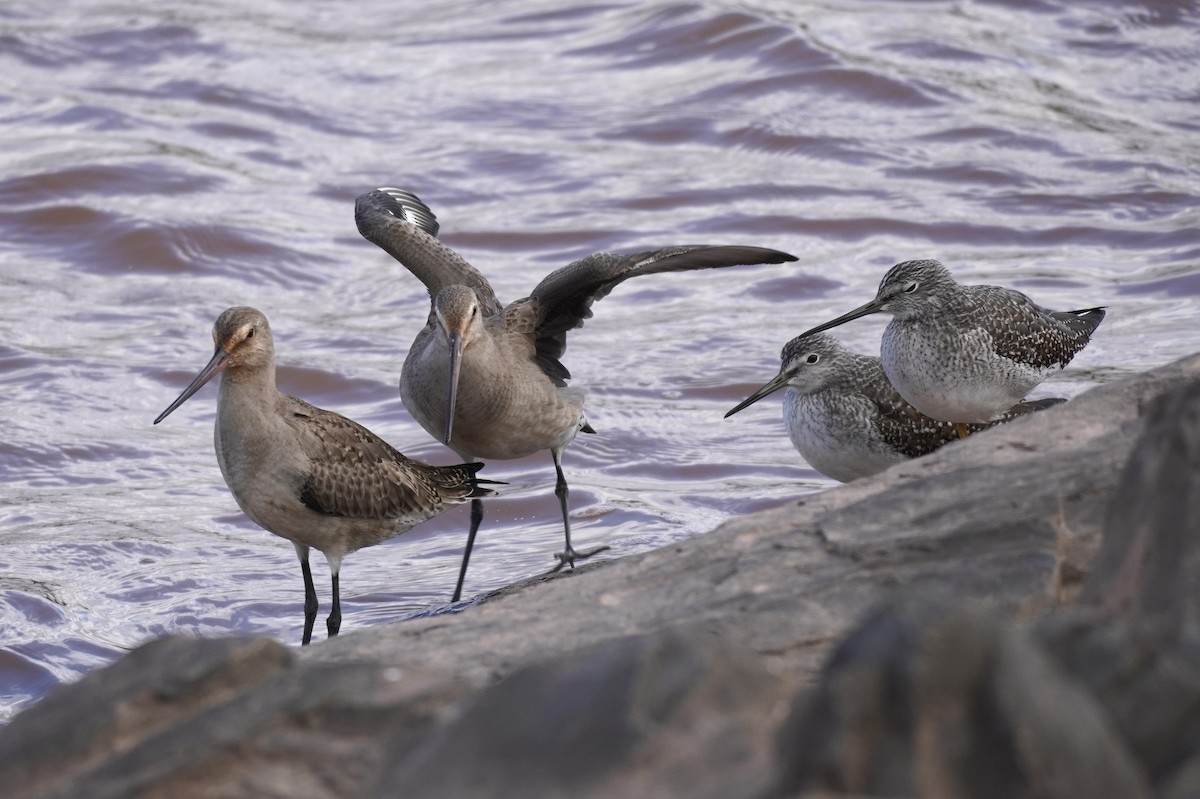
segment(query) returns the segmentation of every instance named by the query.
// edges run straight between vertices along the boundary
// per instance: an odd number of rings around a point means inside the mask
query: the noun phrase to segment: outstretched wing
[[[449,285],[464,285],[474,290],[481,303],[485,316],[499,314],[501,307],[493,290],[483,275],[459,255],[436,238],[439,228],[435,215],[416,195],[398,188],[385,187],[368,192],[358,197],[355,206],[355,220],[361,234],[399,261],[426,286],[431,298]]]
[[[596,253],[556,270],[541,281],[521,308],[531,314],[537,361],[545,373],[560,386],[569,374],[559,361],[566,348],[566,333],[591,316],[591,303],[606,296],[622,281],[641,275],[755,264],[779,263],[796,260],[795,256],[772,249],[748,246],[701,246],[674,247],[626,255]]]

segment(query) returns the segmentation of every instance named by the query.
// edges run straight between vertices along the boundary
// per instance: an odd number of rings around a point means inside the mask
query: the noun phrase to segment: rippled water
[[[0,8],[0,654],[0,718],[157,633],[261,632],[298,641],[302,584],[291,547],[243,518],[223,485],[211,448],[215,390],[209,387],[157,428],[149,424],[209,358],[211,321],[232,303],[265,310],[276,332],[280,388],[360,420],[412,456],[444,464],[455,459],[410,419],[395,390],[402,358],[429,308],[422,285],[355,232],[353,197],[381,183],[412,188],[440,215],[444,239],[487,273],[505,302],[523,296],[549,270],[588,253],[686,243],[752,243],[795,252],[797,264],[645,278],[619,287],[571,339],[565,362],[589,395],[588,416],[601,435],[581,437],[565,456],[578,541],[631,553],[709,530],[721,521],[831,484],[802,463],[785,437],[775,397],[725,422],[722,413],[777,371],[779,346],[800,330],[866,301],[886,267],[904,258],[939,257],[963,280],[1018,286],[1049,307],[1111,307],[1094,343],[1041,393],[1067,395],[1197,350],[1200,239],[1197,154],[1200,30],[1194,3],[612,2],[570,8],[544,0],[436,2],[416,14],[392,1],[145,3],[16,0]],[[344,630],[404,617],[448,600],[468,519],[461,507],[390,543],[349,556],[343,571]],[[549,456],[489,464],[487,476],[511,483],[490,505],[467,590],[479,592],[546,569],[561,538]],[[851,347],[874,351],[885,319],[840,329]],[[328,573],[318,557],[314,564],[325,615]]]

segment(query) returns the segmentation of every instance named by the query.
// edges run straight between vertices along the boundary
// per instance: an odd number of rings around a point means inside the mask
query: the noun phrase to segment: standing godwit
[[[958,284],[943,265],[931,259],[899,262],[886,273],[873,300],[833,320],[806,331],[802,336],[820,332],[872,313],[885,312],[894,316],[884,332],[881,352],[883,369],[899,393],[920,412],[939,420],[954,423],[960,436],[967,435],[962,423],[980,423],[994,420],[1050,375],[1062,370],[1085,345],[1106,314],[1102,307],[1062,312],[1045,309],[1019,291],[995,286]]]
[[[895,464],[931,452],[957,438],[954,424],[929,418],[903,399],[887,379],[879,358],[851,352],[826,333],[801,335],[788,342],[782,350],[780,373],[724,415],[728,417],[785,386],[784,418],[791,442],[810,466],[835,480],[846,482],[879,472]],[[995,421],[966,425],[968,432],[975,432],[1066,401],[1060,397],[1017,403]]]
[[[560,361],[566,346],[566,333],[591,316],[590,306],[626,279],[647,274],[796,260],[794,256],[771,249],[746,246],[681,246],[627,255],[596,253],[546,275],[529,296],[502,307],[485,276],[437,239],[438,224],[432,211],[411,192],[385,187],[359,196],[354,213],[360,233],[398,260],[427,287],[432,302],[427,324],[417,335],[403,365],[400,386],[402,398],[410,413],[427,431],[447,444],[462,458],[513,459],[549,449],[556,469],[556,492],[561,508],[566,543],[554,571],[608,548],[577,552],[571,544],[567,483],[561,465],[561,454],[579,431],[593,432],[583,413],[583,392],[565,385],[570,373]],[[460,598],[467,565],[483,512],[481,502],[473,502],[470,531],[453,600]]]
[[[327,621],[328,637],[336,636],[340,627],[339,569],[344,556],[358,549],[380,543],[465,500],[495,494],[479,485],[475,475],[482,463],[435,467],[407,458],[364,427],[336,413],[318,408],[276,389],[273,339],[266,316],[252,307],[232,307],[222,313],[213,327],[215,350],[212,358],[176,400],[153,421],[159,423],[217,374],[221,374],[214,439],[217,458],[223,476],[239,507],[259,526],[293,543],[301,566],[305,589],[305,623],[302,644],[309,644],[318,606],[309,563],[310,546],[325,554],[332,576],[332,609]]]

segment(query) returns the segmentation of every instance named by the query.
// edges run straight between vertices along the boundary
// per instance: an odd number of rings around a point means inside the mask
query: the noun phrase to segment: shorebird
[[[210,361],[172,404],[153,421],[158,424],[217,374],[221,375],[214,438],[219,468],[239,507],[259,526],[293,543],[300,562],[305,590],[303,646],[309,644],[318,606],[309,563],[310,547],[323,552],[332,575],[332,609],[327,621],[328,637],[336,636],[341,626],[339,571],[345,554],[389,539],[463,501],[495,494],[474,476],[483,464],[469,463],[445,467],[431,466],[408,458],[361,425],[334,412],[318,408],[276,389],[273,337],[266,316],[252,307],[230,307],[219,316],[213,328],[215,351]]]
[[[872,313],[885,312],[894,316],[884,332],[881,351],[884,372],[903,398],[928,417],[954,423],[961,438],[967,434],[963,423],[984,423],[998,417],[1049,376],[1063,369],[1086,344],[1106,313],[1101,307],[1061,312],[1042,308],[1020,291],[989,285],[963,285],[956,282],[942,264],[934,260],[916,260],[899,263],[886,273],[873,300],[837,318],[806,331],[804,335],[821,332]]]
[[[383,187],[358,197],[354,213],[360,234],[396,258],[426,286],[432,301],[426,326],[417,335],[401,369],[400,391],[406,407],[422,427],[465,459],[515,459],[548,449],[556,471],[555,493],[561,508],[566,545],[553,572],[609,547],[579,553],[572,547],[568,503],[569,491],[560,460],[565,448],[579,432],[593,432],[583,413],[583,392],[566,384],[570,374],[560,360],[566,348],[566,333],[591,316],[590,306],[628,278],[657,273],[797,260],[791,255],[771,249],[746,246],[679,246],[627,255],[596,253],[546,275],[529,296],[502,307],[485,276],[436,238],[439,226],[433,212],[411,192]],[[472,502],[471,525],[453,601],[459,600],[474,540],[483,515],[481,502]]]
[[[848,351],[831,335],[818,333],[798,336],[784,346],[781,353],[782,366],[778,375],[724,415],[725,419],[785,386],[784,419],[791,441],[807,463],[822,474],[842,482],[872,475],[900,462],[932,452],[957,437],[955,425],[925,416],[904,400],[888,380],[879,358]],[[1060,397],[1018,403],[991,422],[964,425],[970,433],[1067,401]]]

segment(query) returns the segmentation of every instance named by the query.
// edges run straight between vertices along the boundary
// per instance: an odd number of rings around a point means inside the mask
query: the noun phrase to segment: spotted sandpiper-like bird
[[[960,436],[966,436],[965,423],[982,423],[996,419],[1047,377],[1063,369],[1086,344],[1106,314],[1102,307],[1071,311],[1054,311],[1041,307],[1019,291],[995,286],[958,284],[942,264],[934,260],[916,260],[899,263],[886,273],[873,300],[835,319],[808,330],[804,335],[821,332],[869,314],[885,311],[893,316],[883,335],[881,353],[883,370],[902,397],[927,416],[954,423]]]
[[[463,501],[493,495],[475,476],[482,463],[435,467],[407,458],[376,435],[350,419],[279,392],[276,387],[273,337],[265,314],[251,307],[232,307],[221,313],[212,330],[216,349],[210,361],[172,404],[153,421],[158,424],[216,375],[221,374],[214,439],[217,459],[223,476],[239,507],[259,526],[293,543],[301,566],[305,590],[305,622],[302,644],[309,644],[318,606],[309,563],[310,547],[321,551],[328,561],[332,582],[332,609],[326,623],[329,638],[337,635],[341,623],[339,579],[341,560],[350,552],[385,541]]]
[[[580,431],[593,432],[583,413],[583,392],[566,384],[570,374],[560,360],[566,348],[566,334],[591,316],[590,306],[627,279],[650,274],[754,264],[770,264],[796,260],[794,256],[771,249],[748,246],[677,246],[625,255],[598,252],[546,275],[527,297],[502,306],[484,275],[436,238],[439,226],[433,212],[411,192],[383,187],[358,197],[355,212],[359,233],[397,259],[427,287],[432,302],[427,324],[416,336],[401,370],[400,391],[407,409],[426,431],[451,447],[462,459],[515,459],[548,449],[556,469],[556,493],[561,509],[566,544],[554,571],[608,548],[579,552],[572,547],[568,503],[568,486],[561,464],[562,452]],[[482,503],[473,502],[471,526],[453,600],[459,599],[476,533],[483,516]]]
[[[781,355],[782,365],[779,374],[726,414],[727,418],[785,386],[784,417],[790,440],[808,464],[825,475],[843,483],[877,473],[897,463],[932,452],[957,437],[955,425],[925,416],[904,400],[888,380],[878,357],[859,354],[844,348],[834,337],[823,333],[800,335],[784,345]],[[964,425],[970,433],[1064,402],[1060,397],[1017,403],[994,421]]]

